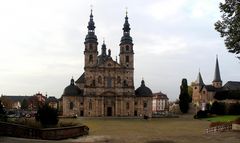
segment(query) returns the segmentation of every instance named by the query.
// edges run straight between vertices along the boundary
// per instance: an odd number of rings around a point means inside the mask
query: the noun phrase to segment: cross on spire
[[[124,8],[126,9],[126,17],[128,14],[128,7]]]
[[[90,8],[91,8],[91,12],[92,14],[93,5],[91,3]]]

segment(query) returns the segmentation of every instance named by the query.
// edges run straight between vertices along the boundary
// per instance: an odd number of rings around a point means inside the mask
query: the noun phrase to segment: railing
[[[212,133],[219,132],[228,131],[232,130],[232,124],[224,124],[226,125],[214,126],[216,127],[211,127],[205,130],[207,134],[208,133]]]

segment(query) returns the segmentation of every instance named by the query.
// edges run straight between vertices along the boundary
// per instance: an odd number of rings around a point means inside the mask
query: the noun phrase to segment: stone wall
[[[58,140],[63,139],[76,137],[86,135],[89,133],[89,129],[88,127],[83,125],[79,126],[66,127],[54,128],[47,128],[43,129],[31,128],[23,125],[8,123],[4,122],[0,122],[0,127],[1,125],[0,132],[0,136],[8,136],[24,138],[38,139],[51,140]]]

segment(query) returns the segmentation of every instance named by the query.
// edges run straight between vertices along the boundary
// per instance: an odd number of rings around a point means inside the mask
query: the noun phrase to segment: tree
[[[4,115],[5,113],[2,103],[1,99],[0,101],[0,115]]]
[[[182,83],[180,87],[179,103],[179,106],[182,113],[187,113],[189,109],[189,105],[190,97],[188,93],[188,88],[187,79],[182,79]]]
[[[7,121],[6,110],[5,112],[1,99],[0,101],[0,121]]]
[[[215,29],[220,33],[221,37],[224,37],[225,45],[227,47],[228,51],[232,53],[239,54],[240,52],[240,11],[240,0],[225,0],[225,4],[221,2],[219,7],[221,12],[223,13],[221,17],[223,18],[215,23]],[[238,57],[239,58],[240,60],[240,57]]]
[[[21,101],[21,109],[25,109],[24,110],[28,109],[28,103],[26,99],[23,99],[22,103]]]
[[[51,108],[48,104],[44,104],[43,106],[38,109],[37,114],[35,117],[37,121],[41,121],[40,122],[43,127],[49,127],[57,125],[58,121],[59,121],[58,117],[58,113],[57,109]]]

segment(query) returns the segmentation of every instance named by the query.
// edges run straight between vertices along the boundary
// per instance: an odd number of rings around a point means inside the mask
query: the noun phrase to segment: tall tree
[[[4,108],[3,107],[1,99],[0,101],[0,114],[5,114]]]
[[[221,20],[218,20],[215,24],[215,29],[220,33],[221,37],[226,38],[224,39],[225,43],[226,48],[227,46],[228,51],[232,53],[239,54],[240,52],[240,11],[240,0],[225,0],[225,4],[221,2],[219,8],[220,8],[220,12],[222,12]],[[240,57],[238,57],[239,58],[240,60]]]
[[[23,99],[22,103],[21,101],[21,109],[25,109],[24,110],[28,109],[28,101],[26,99]]]
[[[182,83],[180,87],[179,103],[179,106],[182,113],[187,113],[189,109],[189,105],[190,97],[188,93],[188,88],[187,79],[183,78],[185,79],[182,79]]]

